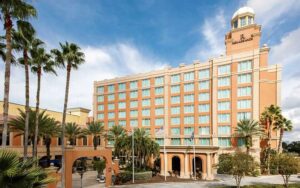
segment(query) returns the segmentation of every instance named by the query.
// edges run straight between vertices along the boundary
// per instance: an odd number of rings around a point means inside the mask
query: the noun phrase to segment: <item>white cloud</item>
[[[150,71],[154,69],[159,69],[164,67],[167,64],[148,54],[146,54],[141,51],[134,45],[125,43],[119,43],[114,45],[95,47],[91,46],[83,47],[83,51],[86,57],[86,63],[80,66],[78,70],[72,70],[71,77],[69,99],[68,107],[83,107],[92,109],[93,89],[93,82],[97,80],[102,80],[124,75]],[[63,107],[66,71],[64,70],[58,70],[58,76],[44,74],[42,78],[41,99],[41,107],[47,107],[48,109],[62,111]],[[12,67],[11,78],[10,97],[10,101],[18,103],[24,104],[24,71],[22,67]],[[36,79],[34,75],[31,75],[30,87],[31,105],[35,105]],[[4,75],[4,69],[1,67],[0,74],[0,83],[3,83]],[[0,101],[3,97],[3,84],[0,85]]]

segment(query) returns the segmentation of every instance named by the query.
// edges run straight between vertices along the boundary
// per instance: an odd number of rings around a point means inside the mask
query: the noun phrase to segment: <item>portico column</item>
[[[213,180],[214,178],[212,172],[212,166],[211,159],[211,155],[209,152],[207,155],[207,178],[205,179],[209,180]]]
[[[188,155],[186,152],[184,155],[184,178],[189,178],[188,165],[189,167],[188,159]]]

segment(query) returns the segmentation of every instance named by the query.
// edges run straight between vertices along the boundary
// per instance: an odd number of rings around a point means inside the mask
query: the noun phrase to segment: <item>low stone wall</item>
[[[134,174],[135,179],[138,180],[145,180],[153,178],[152,177],[152,171],[147,171],[145,172],[138,172]]]

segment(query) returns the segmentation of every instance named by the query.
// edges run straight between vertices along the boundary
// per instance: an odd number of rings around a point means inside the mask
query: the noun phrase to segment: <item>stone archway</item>
[[[106,177],[105,186],[107,187],[111,186],[112,176],[112,170],[116,171],[118,174],[118,169],[114,169],[119,167],[112,166],[112,153],[111,149],[93,150],[83,150],[77,151],[79,150],[73,150],[73,148],[66,148],[65,155],[65,187],[67,188],[71,188],[72,186],[72,168],[73,164],[78,158],[85,157],[96,157],[94,156],[100,157],[100,156],[104,158],[106,162]]]
[[[179,176],[180,176],[181,166],[180,162],[181,164],[181,162],[179,157],[177,156],[173,156],[172,159],[172,172]]]

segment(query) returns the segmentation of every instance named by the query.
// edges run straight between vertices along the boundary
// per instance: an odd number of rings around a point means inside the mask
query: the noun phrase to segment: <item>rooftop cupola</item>
[[[254,24],[254,20],[255,14],[253,9],[249,7],[242,7],[236,11],[233,15],[231,21],[231,28],[234,29],[240,28],[244,27],[248,25]]]

